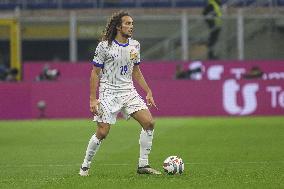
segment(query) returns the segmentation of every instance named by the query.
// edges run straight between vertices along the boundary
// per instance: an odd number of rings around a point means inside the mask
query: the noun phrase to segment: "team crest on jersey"
[[[130,60],[137,60],[138,59],[138,55],[137,50],[136,52],[133,48],[130,52]]]

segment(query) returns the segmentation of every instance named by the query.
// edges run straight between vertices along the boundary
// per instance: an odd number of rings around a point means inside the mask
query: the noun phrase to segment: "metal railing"
[[[180,14],[154,15],[138,15],[134,16],[135,24],[135,29],[134,38],[140,41],[142,49],[142,58],[148,60],[176,60],[207,59],[207,41],[209,32],[203,16],[197,15],[190,15],[185,12]],[[219,55],[219,59],[256,59],[260,58],[267,59],[284,59],[282,40],[284,40],[282,32],[284,27],[284,16],[279,14],[249,15],[245,15],[241,8],[237,13],[223,16],[223,24],[221,33],[218,42],[214,48]],[[61,57],[69,57],[68,60],[75,62],[79,60],[89,60],[96,47],[96,45],[106,24],[107,16],[82,16],[78,13],[72,11],[71,14],[61,17],[46,16],[34,17],[29,17],[21,16],[17,12],[22,28],[22,45],[31,42],[39,44],[49,41],[53,42],[64,41],[67,44],[60,49],[70,48],[68,51],[59,51]],[[24,45],[25,48],[23,52],[25,54],[29,48],[41,49],[39,47]],[[0,42],[5,39],[5,33],[0,29]],[[80,55],[85,51],[89,51],[89,57]],[[83,47],[81,43],[90,43],[89,47]],[[43,53],[48,53],[48,49],[44,48]],[[54,56],[50,53],[49,57]],[[32,58],[28,60],[36,60]]]

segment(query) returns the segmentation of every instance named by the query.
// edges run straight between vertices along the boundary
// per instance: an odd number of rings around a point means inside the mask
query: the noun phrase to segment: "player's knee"
[[[96,134],[98,139],[101,140],[105,139],[107,137],[107,133],[102,131],[97,131],[97,133]]]
[[[108,130],[101,128],[99,128],[96,133],[98,139],[101,140],[105,139],[106,138],[108,134]]]
[[[146,121],[144,127],[145,130],[153,130],[154,128],[155,122],[152,118],[151,120]]]

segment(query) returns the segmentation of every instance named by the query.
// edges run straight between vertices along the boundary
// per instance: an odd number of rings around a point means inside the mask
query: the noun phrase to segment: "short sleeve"
[[[138,53],[136,61],[134,64],[135,65],[139,65],[141,61],[140,58],[140,44],[138,41],[138,43],[135,47]]]
[[[105,54],[105,47],[104,47],[102,42],[100,42],[97,47],[96,49],[92,63],[94,66],[99,67],[103,67],[104,65],[106,55]]]

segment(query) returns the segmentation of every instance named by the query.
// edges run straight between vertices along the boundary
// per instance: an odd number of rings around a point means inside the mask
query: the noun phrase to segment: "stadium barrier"
[[[188,62],[184,63],[180,62],[148,62],[141,65],[144,74],[153,91],[159,110],[152,109],[154,116],[243,116],[284,115],[284,62],[278,61],[249,61],[243,62],[225,61],[217,62]],[[18,83],[1,83],[0,88],[0,96],[1,100],[0,109],[0,119],[33,119],[41,117],[50,118],[84,118],[91,117],[89,110],[89,76],[91,68],[90,64],[50,64],[52,68],[60,69],[61,75],[58,81],[47,81],[37,82],[33,81],[34,78],[42,68],[44,64],[32,63],[25,63],[24,70],[25,81]],[[175,65],[182,63],[186,68],[192,64],[196,64],[201,66],[202,73],[193,72],[201,76],[190,79],[177,80],[172,78],[175,72]],[[249,72],[256,65],[265,73],[257,79],[243,79],[243,74]],[[41,109],[44,101],[44,111]],[[140,96],[144,96],[143,91]]]
[[[216,61],[193,61],[189,62],[177,61],[148,61],[146,62],[142,62],[141,66],[140,66],[143,72],[147,79],[155,80],[162,79],[174,79],[175,71],[177,65],[182,65],[184,70],[190,69],[190,67],[202,69],[202,73],[197,73],[198,77],[203,80],[220,80],[229,79],[233,78],[238,80],[242,79],[242,75],[249,72],[253,67],[257,67],[264,72],[263,79],[284,79],[284,61]],[[90,63],[86,62],[79,62],[75,64],[68,62],[38,62],[35,61],[31,62],[25,62],[23,66],[23,77],[24,81],[35,81],[36,77],[42,72],[46,65],[49,65],[50,69],[57,69],[61,72],[61,76],[59,77],[59,81],[72,80],[89,80],[89,74],[92,67]]]

